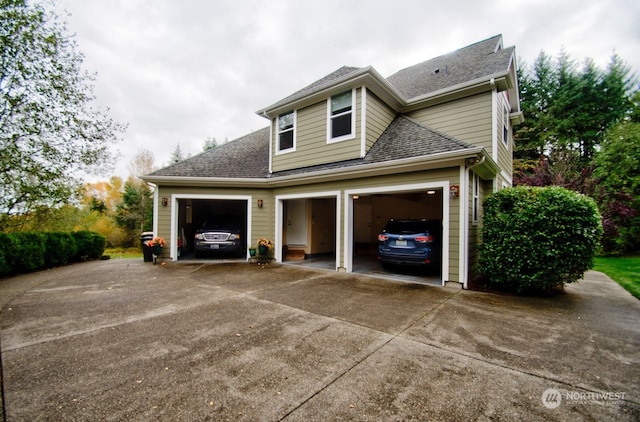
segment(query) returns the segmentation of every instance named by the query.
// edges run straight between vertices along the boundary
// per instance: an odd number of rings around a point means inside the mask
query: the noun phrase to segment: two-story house
[[[204,220],[232,215],[241,220],[247,251],[261,237],[273,240],[273,258],[280,263],[293,253],[308,257],[323,255],[334,261],[336,270],[349,272],[357,268],[359,259],[369,259],[366,250],[375,250],[378,233],[390,218],[423,218],[440,220],[442,224],[442,282],[459,282],[465,286],[473,274],[482,218],[482,201],[490,192],[512,185],[513,125],[523,120],[519,104],[515,48],[503,46],[502,36],[498,35],[405,69],[385,78],[372,67],[343,67],[302,89],[258,111],[269,123],[268,127],[142,177],[155,186],[154,233],[169,239],[168,257],[178,261],[178,238],[189,244],[195,230]]]

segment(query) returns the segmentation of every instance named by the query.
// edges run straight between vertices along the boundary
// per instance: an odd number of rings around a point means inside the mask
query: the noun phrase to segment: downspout
[[[463,222],[464,226],[463,231],[464,235],[463,240],[464,243],[460,249],[464,252],[463,263],[463,270],[461,276],[463,284],[463,289],[468,289],[469,260],[469,234],[468,230],[470,225],[469,220],[469,214],[467,206],[465,207]],[[468,193],[466,187],[469,187],[469,177],[470,171],[484,163],[486,159],[485,155],[481,155],[480,160],[469,167],[465,168],[464,182],[465,190],[464,188],[465,198],[461,198],[465,204],[468,204]],[[473,196],[473,185],[471,191]]]
[[[147,186],[151,187],[153,190],[153,225],[152,230],[155,236],[159,235],[157,231],[158,227],[158,192],[157,185],[153,183],[149,182],[146,182]]]

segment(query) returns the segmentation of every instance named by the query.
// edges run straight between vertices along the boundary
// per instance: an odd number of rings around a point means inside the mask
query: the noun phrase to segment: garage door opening
[[[178,248],[178,260],[208,259],[212,260],[229,259],[237,259],[246,260],[248,228],[247,223],[247,200],[241,199],[214,199],[180,198],[178,202],[177,230]],[[219,228],[220,234],[215,234],[215,241],[209,242],[206,247],[200,247],[196,250],[195,244],[196,240],[196,234],[203,226]],[[221,238],[226,227],[233,228],[233,239]],[[238,247],[233,249],[227,248],[225,244],[237,242]]]
[[[317,261],[322,260],[335,263],[336,257],[336,198],[296,198],[283,201],[282,230],[283,251],[282,256],[282,261]]]
[[[352,243],[353,259],[352,272],[398,277],[413,281],[430,282],[442,284],[442,267],[441,262],[434,266],[421,267],[402,265],[382,267],[378,259],[378,236],[390,220],[410,219],[443,221],[443,188],[434,188],[415,191],[392,193],[378,193],[353,195],[353,225]],[[442,242],[438,242],[436,255],[442,257]],[[442,238],[442,232],[437,234]]]

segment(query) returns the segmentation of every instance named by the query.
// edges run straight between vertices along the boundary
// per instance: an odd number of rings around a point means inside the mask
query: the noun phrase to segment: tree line
[[[632,253],[640,250],[640,94],[636,80],[629,67],[619,56],[613,55],[606,69],[599,69],[590,58],[579,67],[566,52],[553,59],[542,51],[533,64],[521,66],[519,77],[520,99],[525,122],[515,129],[514,185],[547,186],[562,186],[593,197],[598,205],[604,229],[602,245],[606,252]]]

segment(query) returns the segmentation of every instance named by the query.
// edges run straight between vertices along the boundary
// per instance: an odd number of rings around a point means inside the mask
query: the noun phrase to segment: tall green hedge
[[[594,201],[588,197],[560,187],[529,187],[524,186],[500,190],[489,196],[485,203],[479,264],[481,272],[493,286],[522,293],[530,291],[547,291],[554,287],[579,280],[592,265],[602,233],[601,217]]]
[[[101,257],[106,245],[106,238],[98,233],[86,231],[70,232],[72,233],[56,232],[30,233],[0,233],[0,277],[13,274],[24,273],[90,259],[97,259]]]

